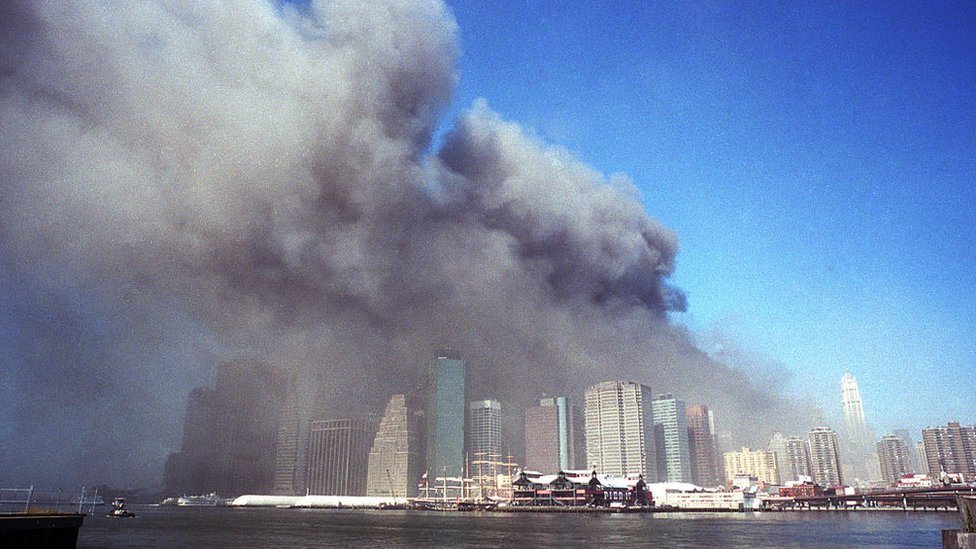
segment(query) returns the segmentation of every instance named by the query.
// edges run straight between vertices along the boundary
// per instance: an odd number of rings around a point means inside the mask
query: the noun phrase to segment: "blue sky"
[[[505,118],[519,122],[544,141],[562,146],[605,173],[625,172],[640,189],[649,212],[677,232],[682,245],[674,282],[689,294],[690,310],[674,318],[702,335],[719,332],[783,367],[792,377],[786,392],[813,397],[830,416],[839,414],[839,380],[846,366],[859,380],[868,418],[880,431],[976,420],[976,291],[976,4],[899,2],[856,3],[638,2],[448,2],[459,23],[462,52],[459,85],[448,121],[481,96]]]

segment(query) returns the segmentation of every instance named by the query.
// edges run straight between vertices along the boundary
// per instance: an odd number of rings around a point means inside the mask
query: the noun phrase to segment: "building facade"
[[[467,444],[468,476],[483,485],[495,477],[497,464],[502,460],[502,411],[501,404],[495,400],[480,400],[469,403],[467,426]]]
[[[812,478],[809,447],[807,441],[798,437],[789,437],[784,441],[784,445],[786,457],[786,469],[780,471],[782,481],[799,481],[803,477]]]
[[[465,399],[466,377],[465,362],[454,352],[441,352],[432,362],[428,371],[427,402],[427,417],[426,466],[429,477],[443,476],[452,477],[462,476],[464,471],[465,427],[466,397]]]
[[[692,476],[685,403],[669,394],[663,394],[653,398],[652,407],[654,424],[657,473],[658,480],[669,482],[692,482]]]
[[[862,484],[877,480],[881,477],[880,465],[877,457],[875,437],[866,420],[864,407],[859,390],[858,382],[850,372],[846,369],[840,381],[843,413],[845,418],[845,425],[838,436],[844,449],[842,466],[849,483]]]
[[[403,393],[392,396],[388,403],[371,446],[368,458],[366,495],[372,497],[384,497],[403,498],[415,495],[418,483],[423,472],[422,435],[421,416]]]
[[[811,466],[811,475],[816,483],[826,487],[841,485],[843,481],[843,474],[841,464],[840,450],[836,433],[828,427],[818,427],[809,432],[808,438]]]
[[[719,485],[725,481],[716,474],[719,469],[718,458],[712,426],[711,412],[705,405],[687,405],[686,410],[686,417],[688,428],[689,453],[691,461],[692,482],[700,486],[709,487]]]
[[[910,449],[902,437],[894,435],[885,435],[877,444],[877,450],[881,469],[882,477],[885,483],[890,486],[895,485],[900,478],[906,474],[915,472],[911,467]]]
[[[962,475],[966,480],[976,479],[976,427],[970,426],[962,426],[957,422],[949,422],[946,426],[922,429],[923,446],[929,475],[934,478],[939,478],[942,473]]]
[[[740,451],[728,452],[724,454],[725,469],[727,476],[726,483],[732,486],[735,475],[750,475],[767,484],[776,485],[780,484],[775,452],[767,450],[754,450],[744,447]]]
[[[656,482],[657,472],[655,455],[653,409],[650,388],[639,383],[620,381],[607,381],[589,387],[585,393],[585,430],[588,468],[592,468],[605,475],[623,476],[640,474],[650,482]]]
[[[526,450],[525,469],[535,471],[563,471],[586,468],[585,447],[582,424],[583,417],[577,408],[571,405],[566,397],[540,399],[539,405],[527,409],[525,415],[525,444]]]
[[[314,495],[366,496],[368,457],[372,434],[366,423],[358,420],[344,419],[311,421],[308,441],[307,492]]]

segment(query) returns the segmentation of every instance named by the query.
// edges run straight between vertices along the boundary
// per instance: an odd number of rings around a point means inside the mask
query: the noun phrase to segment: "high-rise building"
[[[949,422],[946,426],[940,427],[923,429],[922,434],[927,467],[929,475],[935,478],[940,476],[943,471],[948,474],[961,474],[967,481],[976,479],[976,427],[970,426],[962,426],[957,422]]]
[[[526,452],[525,469],[549,473],[586,467],[585,450],[585,443],[583,439],[582,414],[564,397],[540,399],[538,406],[527,408],[525,416],[525,438]]]
[[[309,493],[316,495],[362,496],[366,495],[368,455],[372,432],[364,422],[350,419],[312,420],[308,440],[307,489]]]
[[[657,474],[657,478],[662,481],[673,482],[692,482],[692,476],[685,403],[669,394],[662,394],[653,399],[652,406],[654,424]]]
[[[465,428],[466,401],[465,396],[465,363],[454,351],[439,352],[430,366],[428,372],[427,401],[427,420],[426,467],[431,478],[439,476],[455,477],[462,476],[464,472]]]
[[[924,445],[924,440],[919,440],[915,445],[915,459],[919,465],[915,472],[922,473],[928,473],[927,456]]]
[[[166,463],[164,478],[167,492],[173,495],[216,492],[227,497],[247,493],[265,493],[272,489],[274,471],[275,435],[286,385],[284,373],[268,364],[251,358],[239,358],[219,365],[214,388],[200,388],[191,392],[188,403],[181,451],[170,455]]]
[[[908,450],[908,461],[910,469],[908,472],[916,473],[924,471],[919,461],[915,443],[910,430],[908,429],[897,429],[892,433],[903,440]]]
[[[392,396],[387,406],[369,452],[368,462],[366,495],[373,497],[386,497],[403,498],[414,495],[423,470],[421,447],[423,435],[420,421],[422,417],[405,395],[398,394]]]
[[[842,403],[844,415],[847,427],[852,433],[859,433],[863,434],[867,432],[867,425],[864,414],[863,405],[859,391],[858,383],[854,377],[846,368],[841,380]]]
[[[783,482],[800,480],[800,477],[812,477],[808,442],[798,437],[790,437],[785,440],[784,444],[786,456],[786,469],[781,472],[781,479]]]
[[[607,381],[589,387],[585,393],[585,430],[588,465],[603,474],[621,476],[641,473],[648,482],[654,482],[657,477],[655,458],[653,408],[650,388],[634,382],[616,381]]]
[[[841,430],[839,438],[842,442],[844,451],[841,457],[843,461],[842,465],[849,482],[858,483],[866,483],[880,478],[880,468],[876,451],[874,435],[866,422],[864,408],[857,381],[851,373],[846,369],[840,381],[843,411],[845,420],[845,428]]]
[[[785,476],[789,475],[789,465],[786,450],[786,437],[780,432],[775,432],[771,438],[767,446],[767,450],[774,452],[781,481],[786,481]]]
[[[488,483],[496,474],[496,464],[502,460],[502,411],[500,403],[495,400],[480,400],[469,403],[467,427],[467,455],[469,466],[467,474],[482,484]]]
[[[809,432],[808,438],[811,462],[811,473],[814,481],[823,486],[834,486],[841,485],[843,481],[843,475],[841,467],[840,452],[837,435],[830,427],[818,427]]]
[[[735,476],[741,474],[748,474],[755,477],[763,482],[774,485],[779,484],[779,473],[777,467],[775,452],[767,450],[754,450],[744,447],[739,451],[724,453],[725,468],[727,477],[726,481],[728,485],[732,485]]]
[[[280,495],[303,495],[307,486],[306,479],[306,455],[309,429],[310,407],[310,393],[295,373],[288,382],[289,387],[283,405],[277,428],[275,447],[275,456],[273,493]]]
[[[717,453],[715,445],[715,438],[712,428],[711,412],[705,405],[687,405],[686,410],[686,416],[688,428],[689,451],[692,469],[692,482],[700,486],[710,487],[720,484],[725,481],[717,476],[718,466]]]
[[[910,450],[903,438],[895,435],[884,435],[877,444],[877,448],[883,480],[889,485],[894,485],[904,474],[914,472],[911,467],[910,460]]]

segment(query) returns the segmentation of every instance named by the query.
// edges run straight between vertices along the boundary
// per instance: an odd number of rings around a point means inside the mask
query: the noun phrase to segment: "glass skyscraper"
[[[669,394],[664,394],[656,397],[652,403],[655,438],[657,474],[658,480],[664,482],[692,482],[692,476],[685,403]]]
[[[455,352],[440,352],[430,366],[428,373],[427,400],[427,469],[429,477],[448,476],[462,476],[464,472],[465,411],[465,364]]]

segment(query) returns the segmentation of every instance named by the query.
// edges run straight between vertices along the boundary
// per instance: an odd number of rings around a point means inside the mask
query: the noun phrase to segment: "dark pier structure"
[[[74,549],[77,544],[78,533],[85,515],[81,514],[24,514],[0,514],[0,547],[31,549],[35,548],[66,549]]]
[[[882,509],[910,511],[948,511],[957,509],[957,499],[963,496],[976,496],[976,487],[967,485],[957,485],[926,488],[876,491],[849,495],[843,494],[827,494],[767,500],[765,508],[789,510],[837,510]]]

